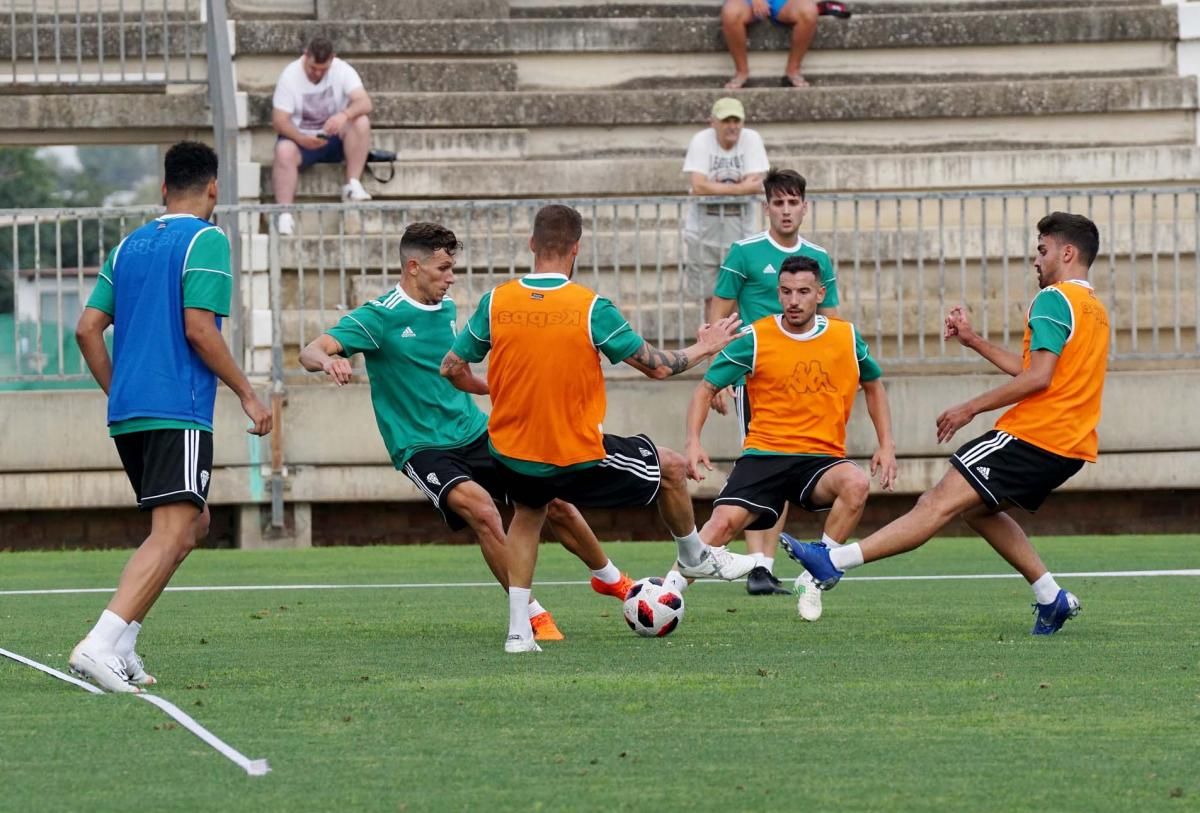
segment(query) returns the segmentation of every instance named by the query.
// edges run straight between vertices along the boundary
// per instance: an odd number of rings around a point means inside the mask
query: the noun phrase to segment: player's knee
[[[677,488],[686,487],[686,461],[681,454],[665,447],[658,447],[662,483],[663,487]]]
[[[943,524],[953,518],[954,511],[949,509],[945,503],[936,496],[930,492],[925,492],[918,499],[914,510],[923,512],[937,519]]]
[[[209,510],[206,505],[193,523],[192,530],[192,537],[195,544],[207,537],[210,530],[211,518]]]
[[[448,507],[474,528],[494,522],[499,522],[499,513],[493,500],[482,488],[476,489],[470,489],[455,487],[451,492],[447,500]]]
[[[553,523],[569,523],[576,519],[578,512],[574,506],[556,498],[547,505],[547,520]]]
[[[708,544],[719,546],[723,545],[733,539],[740,529],[730,515],[720,510],[716,510],[705,525],[702,536]]]
[[[370,121],[369,116],[364,114],[353,119],[352,124],[354,131],[365,134],[370,132]]]
[[[869,478],[862,470],[855,467],[855,473],[846,479],[841,492],[840,497],[853,507],[860,508],[865,505],[869,496],[870,486]]]

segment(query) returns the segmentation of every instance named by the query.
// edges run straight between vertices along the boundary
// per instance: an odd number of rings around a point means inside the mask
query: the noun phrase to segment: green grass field
[[[618,602],[587,590],[582,567],[555,546],[543,546],[538,578],[581,582],[534,589],[568,637],[537,655],[505,656],[506,599],[495,586],[167,593],[150,616],[140,649],[161,684],[155,689],[250,758],[267,757],[274,772],[250,778],[148,704],[120,696],[96,696],[0,657],[0,810],[168,811],[497,810],[832,810],[1067,811],[1200,810],[1200,577],[1062,577],[1083,602],[1083,613],[1052,638],[1031,638],[1030,592],[1021,580],[872,581],[848,579],[826,598],[825,618],[813,625],[798,620],[791,598],[751,598],[740,585],[699,584],[687,593],[687,617],[673,637],[641,640],[625,629]],[[177,574],[175,585],[458,583],[488,580],[479,552],[467,546],[268,552],[200,551]],[[0,595],[0,646],[58,668],[108,599],[102,594]],[[1200,536],[1041,539],[1037,544],[1056,573],[1200,567]],[[0,590],[112,586],[127,552],[0,554]],[[1003,573],[1006,566],[979,540],[940,540],[909,556],[856,571],[862,576]],[[660,573],[673,554],[666,544],[608,545],[616,563],[636,577]],[[785,560],[776,568],[784,578],[799,572]]]

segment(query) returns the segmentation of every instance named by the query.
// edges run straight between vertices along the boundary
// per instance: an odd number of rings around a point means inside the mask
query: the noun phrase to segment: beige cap
[[[743,105],[738,99],[730,97],[724,97],[716,101],[712,108],[711,114],[714,119],[721,120],[731,117],[735,117],[744,121],[745,117],[745,113]]]

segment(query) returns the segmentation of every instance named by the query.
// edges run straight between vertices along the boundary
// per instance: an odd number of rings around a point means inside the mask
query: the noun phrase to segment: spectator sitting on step
[[[816,32],[819,13],[817,3],[812,0],[725,0],[721,13],[722,28],[727,47],[734,61],[735,75],[724,85],[728,89],[743,88],[749,79],[747,48],[747,28],[757,21],[769,18],[778,23],[792,26],[791,41],[785,71],[780,83],[786,87],[804,87],[808,84],[800,74],[801,62]]]
[[[743,104],[737,99],[727,97],[716,101],[711,110],[710,127],[695,134],[690,142],[683,168],[689,182],[689,193],[693,195],[748,196],[762,194],[762,182],[769,168],[769,164],[762,138],[755,130],[744,128],[745,112]],[[706,308],[711,297],[718,269],[731,244],[756,232],[754,214],[748,204],[696,203],[688,207],[684,230],[686,256],[683,285],[685,296],[694,303],[704,296]]]
[[[370,147],[370,124],[368,116],[373,106],[358,74],[349,64],[335,56],[332,41],[318,35],[310,41],[303,55],[285,68],[278,79],[273,98],[272,126],[278,135],[274,153],[272,183],[276,204],[290,204],[294,200],[300,170],[317,163],[345,163],[345,184],[342,189],[342,200],[358,202],[372,199],[360,182]],[[278,229],[280,234],[292,234],[295,220],[289,212],[279,216]]]

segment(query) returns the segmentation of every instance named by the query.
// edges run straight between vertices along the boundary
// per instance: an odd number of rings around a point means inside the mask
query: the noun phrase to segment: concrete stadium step
[[[397,162],[415,162],[477,160],[519,160],[525,157],[528,132],[522,129],[499,128],[486,130],[454,129],[422,130],[372,130],[371,148],[397,152]],[[277,135],[271,131],[260,131],[254,134],[250,159],[270,166]],[[387,176],[386,165],[379,165],[380,175]]]
[[[1060,150],[831,156],[811,155],[775,155],[774,165],[793,168],[807,177],[810,194],[865,191],[1090,186],[1175,183],[1180,179],[1200,177],[1200,150],[1194,146],[1151,146]],[[618,165],[610,161],[521,161],[517,162],[397,164],[395,178],[384,186],[366,178],[367,189],[377,196],[413,200],[438,197],[451,199],[572,198],[614,195],[678,195],[684,188],[679,159],[630,159]],[[303,198],[336,198],[340,193],[343,172],[336,166],[315,166],[301,175],[300,191]],[[270,197],[270,166],[262,169],[263,197]]]
[[[697,53],[726,51],[720,30],[711,15],[696,17],[593,20],[582,26],[575,20],[546,19],[393,21],[386,25],[328,21],[322,26],[344,56],[439,54],[457,56],[464,53],[501,55],[531,53]],[[814,50],[972,46],[1015,44],[1055,44],[1081,42],[1173,41],[1178,37],[1175,9],[1142,5],[958,13],[865,15],[848,20],[822,19],[813,44]],[[280,21],[243,21],[236,26],[237,54],[267,54],[290,53],[307,38],[310,22]],[[780,26],[758,26],[751,34],[751,50],[787,50],[789,32]]]
[[[386,92],[430,92],[437,93],[460,91],[477,93],[511,91],[517,90],[517,66],[513,60],[481,59],[410,59],[350,58],[350,62],[362,79],[365,87],[371,94]],[[237,60],[237,77],[240,89],[254,91],[273,90],[280,73],[296,55],[246,56]]]
[[[399,3],[395,0],[315,0],[317,19],[322,21],[367,20],[397,20],[496,19],[509,17],[509,0],[403,0]]]
[[[602,18],[689,17],[715,16],[719,13],[721,2],[698,2],[694,0],[662,0],[648,2],[642,0],[577,0],[509,0],[509,16],[519,19],[536,18],[562,18],[579,19]],[[1024,9],[1039,10],[1046,8],[1043,0],[856,0],[848,5],[854,15],[885,14],[930,14],[951,12],[992,11]],[[1056,8],[1120,6],[1125,7],[1139,6],[1152,7],[1159,5],[1158,0],[1062,0],[1054,4]]]
[[[1196,81],[1189,77],[1153,76],[1149,77],[956,83],[810,88],[800,93],[784,89],[751,89],[738,94],[752,113],[752,124],[874,121],[901,119],[971,118],[1171,111],[1194,111],[1197,106]],[[522,91],[481,96],[473,93],[375,93],[373,119],[379,127],[471,127],[483,122],[495,127],[618,127],[675,125],[702,121],[722,90]],[[263,94],[249,98],[253,125],[270,125],[271,96]]]

